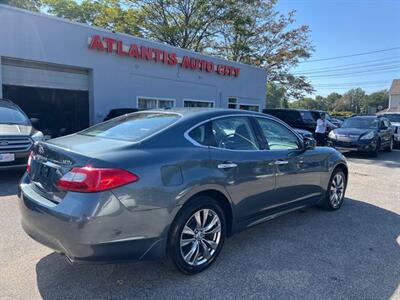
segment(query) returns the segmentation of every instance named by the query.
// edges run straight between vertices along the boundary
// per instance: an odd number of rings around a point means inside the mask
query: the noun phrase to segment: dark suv
[[[22,167],[26,166],[30,151],[32,146],[35,141],[43,140],[43,136],[42,132],[35,130],[32,126],[31,122],[24,112],[15,104],[9,100],[0,99],[0,170]]]
[[[292,127],[297,129],[301,129],[309,131],[314,133],[316,126],[316,121],[313,116],[309,110],[293,109],[264,109],[262,113],[268,114],[274,116],[283,121]]]

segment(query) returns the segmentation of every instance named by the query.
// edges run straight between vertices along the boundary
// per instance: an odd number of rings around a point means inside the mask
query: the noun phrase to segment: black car
[[[379,151],[383,149],[390,152],[393,148],[393,129],[390,122],[387,118],[376,116],[355,116],[357,117],[352,117],[344,121],[342,127],[334,130],[329,133],[329,139],[332,145],[339,150],[349,151],[353,150],[366,152],[373,156],[377,156]]]
[[[10,100],[0,99],[0,170],[23,167],[26,166],[30,151],[34,142],[43,140],[43,133],[33,128],[30,120],[20,108]]]
[[[127,114],[140,111],[136,108],[118,108],[116,109],[111,109],[107,115],[104,119],[103,121],[107,121],[114,118]]]
[[[292,127],[296,129],[300,129],[305,130],[311,132],[315,132],[316,124],[316,120],[313,116],[309,110],[293,109],[264,109],[262,113],[268,114],[274,116],[283,121]]]

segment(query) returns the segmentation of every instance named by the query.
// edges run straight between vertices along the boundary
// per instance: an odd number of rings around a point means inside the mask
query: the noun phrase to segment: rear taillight
[[[28,159],[26,172],[29,173],[30,171],[32,159],[32,153],[31,151]]]
[[[64,175],[57,183],[57,187],[64,190],[79,192],[98,192],[111,189],[130,183],[140,180],[138,176],[127,171],[120,169],[95,168],[87,166],[85,167],[76,167]]]

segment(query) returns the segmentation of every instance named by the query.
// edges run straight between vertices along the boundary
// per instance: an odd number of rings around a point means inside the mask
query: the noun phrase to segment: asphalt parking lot
[[[378,158],[373,159],[353,154],[348,155],[350,178],[344,206],[338,212],[325,212],[313,207],[292,213],[245,231],[227,240],[220,257],[210,270],[195,276],[184,276],[172,269],[164,261],[109,265],[86,265],[72,266],[61,256],[35,242],[25,235],[20,226],[16,192],[16,186],[21,172],[0,172],[0,299],[49,299],[138,298],[177,299],[184,298],[199,299],[219,298],[246,299],[250,298],[319,299],[400,299],[400,149],[390,153],[381,152]]]

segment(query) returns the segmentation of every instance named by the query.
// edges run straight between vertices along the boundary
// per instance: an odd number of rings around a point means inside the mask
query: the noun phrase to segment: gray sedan
[[[94,126],[79,133],[35,144],[29,160],[28,168],[19,186],[20,207],[22,215],[22,225],[27,234],[39,242],[63,254],[72,262],[106,262],[154,259],[167,256],[181,272],[191,274],[203,271],[213,263],[221,251],[225,238],[239,231],[288,212],[311,205],[318,205],[330,210],[338,210],[343,203],[348,173],[346,161],[340,153],[329,147],[315,147],[315,141],[301,135],[276,118],[260,113],[235,110],[213,109],[168,109],[160,111],[145,111],[125,115]]]

